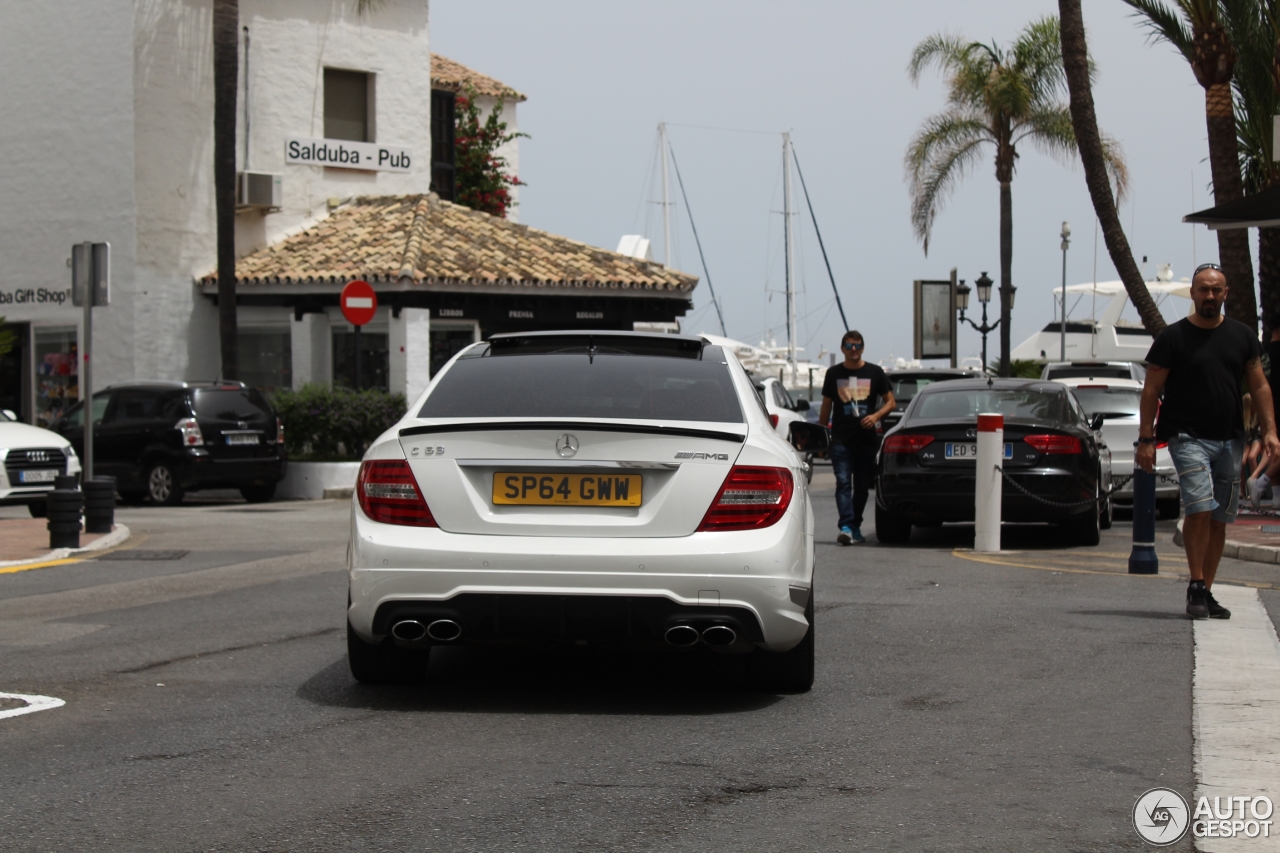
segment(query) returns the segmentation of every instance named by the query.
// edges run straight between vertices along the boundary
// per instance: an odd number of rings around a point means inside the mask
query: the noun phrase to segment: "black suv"
[[[156,382],[117,384],[93,395],[94,474],[116,476],[118,492],[126,502],[141,502],[145,497],[160,505],[177,505],[187,491],[218,488],[238,488],[248,502],[268,502],[286,471],[287,457],[283,442],[283,425],[273,409],[258,391],[240,382]],[[49,427],[69,440],[83,459],[83,407],[79,402]]]

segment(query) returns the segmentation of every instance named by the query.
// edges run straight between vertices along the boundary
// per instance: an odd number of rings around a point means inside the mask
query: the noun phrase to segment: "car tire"
[[[403,682],[411,679],[414,675],[424,673],[429,660],[430,648],[418,652],[397,648],[389,639],[377,645],[367,643],[357,635],[348,621],[347,626],[347,644],[349,668],[354,678],[364,684],[379,684]]]
[[[875,509],[875,532],[877,540],[884,544],[904,544],[909,541],[911,533],[911,523],[890,513],[882,508],[877,503]]]
[[[28,510],[32,518],[47,518],[47,503],[43,500],[27,504]]]
[[[262,503],[270,501],[273,497],[276,490],[277,484],[273,482],[263,485],[249,485],[240,487],[239,491],[244,499],[249,503]]]
[[[1111,495],[1107,495],[1099,509],[1099,528],[1102,530],[1110,530],[1113,524],[1114,510]],[[1100,490],[1102,480],[1100,472],[1099,475],[1099,488]]]
[[[168,506],[176,506],[183,500],[184,492],[172,467],[163,462],[152,465],[148,471],[147,478],[147,495],[155,505]]]
[[[1161,499],[1156,501],[1156,509],[1158,518],[1162,520],[1167,520],[1177,518],[1180,512],[1180,498],[1175,497],[1170,499]]]
[[[1095,546],[1100,543],[1101,517],[1101,510],[1096,502],[1094,510],[1072,519],[1064,524],[1064,529],[1073,544],[1083,546]]]
[[[776,692],[799,693],[811,690],[815,679],[815,591],[811,588],[808,602],[804,612],[810,627],[801,642],[788,651],[779,653],[758,649],[754,652],[753,681],[758,687]]]

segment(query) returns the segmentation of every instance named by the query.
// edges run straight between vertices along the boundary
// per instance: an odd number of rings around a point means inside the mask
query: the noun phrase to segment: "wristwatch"
[[[1147,444],[1152,443],[1157,443],[1157,439],[1154,437],[1140,437],[1137,439],[1137,443]]]

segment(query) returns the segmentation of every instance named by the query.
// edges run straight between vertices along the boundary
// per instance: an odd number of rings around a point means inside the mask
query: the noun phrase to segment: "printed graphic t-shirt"
[[[842,364],[828,368],[824,381],[822,395],[832,400],[832,441],[845,446],[858,446],[877,443],[878,439],[875,427],[864,429],[861,425],[861,419],[879,408],[881,399],[892,389],[883,369],[874,364],[864,363],[860,368],[851,369]]]
[[[1149,363],[1169,370],[1157,427],[1157,437],[1163,441],[1182,433],[1204,440],[1223,441],[1244,437],[1241,385],[1246,365],[1261,356],[1261,346],[1256,335],[1240,322],[1227,318],[1214,329],[1202,329],[1186,318],[1166,327],[1146,354]]]

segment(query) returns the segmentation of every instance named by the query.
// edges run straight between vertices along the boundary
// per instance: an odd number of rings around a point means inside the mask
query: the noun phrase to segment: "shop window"
[[[359,386],[362,390],[375,389],[389,391],[389,350],[387,334],[362,331],[360,335],[361,363],[361,374]],[[355,334],[353,330],[334,330],[332,339],[333,369],[333,381],[335,386],[354,388],[356,384]]]
[[[243,329],[238,331],[239,369],[239,378],[250,386],[268,392],[292,388],[292,351],[291,336],[289,330],[267,330]]]
[[[430,374],[433,378],[455,354],[475,342],[474,332],[470,329],[446,329],[440,330],[432,328],[430,334]]]
[[[456,200],[456,188],[455,177],[456,155],[455,133],[456,123],[456,96],[453,92],[442,90],[431,90],[431,130],[432,140],[431,157],[432,161],[431,182],[431,190],[438,194],[440,198],[451,202]]]
[[[37,328],[34,333],[34,348],[36,383],[35,394],[36,424],[43,427],[49,425],[79,399],[77,330],[73,327],[62,328]]]
[[[362,72],[325,68],[324,73],[324,138],[368,142],[373,142],[371,98],[373,75]]]

